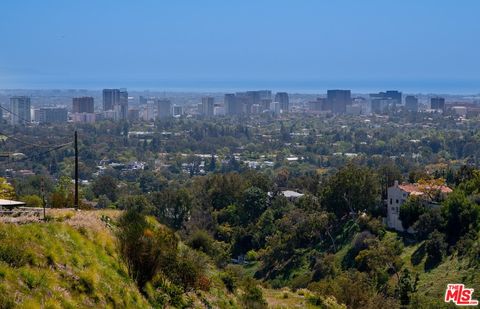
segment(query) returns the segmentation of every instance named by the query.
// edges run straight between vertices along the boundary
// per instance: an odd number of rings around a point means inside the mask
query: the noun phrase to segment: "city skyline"
[[[1,10],[9,13],[0,22],[0,29],[4,29],[3,43],[8,47],[0,50],[0,88],[90,88],[127,87],[131,89],[199,90],[236,91],[251,88],[267,88],[275,90],[312,92],[335,88],[348,88],[355,92],[372,92],[384,89],[401,89],[407,92],[478,93],[480,64],[475,53],[480,44],[473,39],[480,33],[480,26],[475,21],[475,11],[479,4],[473,1],[463,2],[462,6],[436,1],[404,1],[395,4],[376,1],[331,3],[306,1],[292,7],[285,1],[242,2],[233,4],[217,1],[197,2],[133,4],[123,1],[112,3],[74,2],[49,1],[49,5],[25,1],[0,4]],[[72,15],[86,17],[73,23],[69,20]],[[17,20],[28,20],[25,26]],[[111,19],[123,21],[109,24]]]

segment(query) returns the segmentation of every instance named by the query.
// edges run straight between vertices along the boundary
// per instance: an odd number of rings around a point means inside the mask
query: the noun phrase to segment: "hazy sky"
[[[15,87],[64,86],[125,86],[157,83],[234,81],[379,81],[480,81],[480,1],[406,0],[344,0],[292,0],[192,1],[104,0],[1,0],[0,5],[0,88]]]

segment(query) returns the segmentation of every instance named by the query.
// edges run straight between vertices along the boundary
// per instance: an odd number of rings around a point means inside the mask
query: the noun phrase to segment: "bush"
[[[43,207],[43,202],[41,198],[37,195],[27,195],[20,198],[21,201],[25,202],[27,207]]]
[[[377,292],[371,284],[368,274],[356,271],[342,273],[334,278],[319,281],[315,283],[311,283],[308,288],[312,291],[323,297],[333,297],[340,303],[345,304],[347,308],[388,308],[383,306],[376,306],[371,304]]]
[[[428,239],[425,243],[425,247],[427,255],[427,258],[425,264],[425,268],[428,270],[438,265],[442,260],[446,252],[447,247],[447,243],[445,241],[445,235],[435,230],[435,231],[431,233]]]
[[[355,266],[356,264],[355,259],[360,251],[367,249],[369,243],[372,239],[376,239],[374,235],[368,231],[364,231],[356,235],[352,243],[352,246],[344,257],[342,261],[342,267],[345,268],[350,268]]]
[[[253,250],[249,250],[246,255],[245,258],[248,261],[256,261],[258,257],[257,253]]]
[[[227,244],[222,242],[217,241],[204,230],[197,230],[191,235],[187,241],[187,244],[192,248],[199,251],[203,252],[209,256],[215,261],[218,266],[225,266],[229,259],[229,253],[230,251]]]
[[[214,244],[213,246],[214,241],[213,237],[212,237],[204,230],[196,230],[190,237],[187,241],[187,244],[192,248],[196,250],[201,251],[205,253],[210,256],[214,253]]]
[[[429,208],[426,212],[419,216],[418,220],[416,222],[413,226],[416,234],[415,234],[418,240],[423,240],[427,239],[430,234],[435,230],[441,229],[443,227],[444,223],[440,210],[436,208]]]
[[[228,265],[225,269],[223,273],[221,275],[221,279],[225,285],[228,291],[232,293],[235,292],[236,289],[245,276],[244,271],[242,267],[238,265]]]
[[[182,287],[184,291],[189,291],[199,288],[209,290],[209,284],[206,279],[205,275],[205,271],[208,266],[208,261],[205,256],[187,248],[182,248],[176,258],[175,264],[170,269],[166,269],[168,275],[174,283]]]
[[[335,264],[335,255],[333,254],[325,254],[315,259],[315,263],[313,267],[313,271],[312,278],[313,281],[318,281],[325,278],[332,278],[337,272],[337,270]]]
[[[306,288],[311,281],[312,280],[312,276],[311,273],[304,273],[306,274],[301,274],[296,276],[290,280],[290,287],[294,290],[302,288]]]
[[[263,297],[262,291],[257,285],[254,279],[249,279],[244,282],[243,288],[244,292],[240,298],[242,303],[245,308],[260,309],[267,308],[267,303]]]
[[[168,270],[177,257],[177,251],[178,241],[174,234],[168,229],[162,226],[156,227],[147,221],[145,215],[138,211],[142,209],[129,208],[120,218],[119,223],[118,238],[120,251],[127,263],[129,274],[137,283],[142,289],[147,282],[151,280],[157,272],[162,269]]]
[[[479,225],[480,217],[480,206],[471,202],[462,191],[456,190],[448,196],[443,205],[441,210],[443,217],[445,220],[445,230],[449,244],[455,244],[460,238],[471,230],[477,230]]]
[[[169,305],[175,308],[184,308],[187,304],[183,297],[183,291],[181,287],[176,285],[169,280],[163,273],[159,273],[149,282],[145,285],[144,292],[145,293],[149,302],[156,308],[163,308]]]
[[[416,196],[410,196],[405,203],[400,206],[400,211],[399,218],[402,222],[403,229],[407,229],[413,225],[426,210],[424,205],[424,201],[420,197]]]
[[[382,221],[376,218],[373,218],[367,215],[363,215],[358,217],[358,224],[360,228],[361,231],[365,230],[370,232],[375,235],[381,237],[385,234],[385,227],[382,222]]]

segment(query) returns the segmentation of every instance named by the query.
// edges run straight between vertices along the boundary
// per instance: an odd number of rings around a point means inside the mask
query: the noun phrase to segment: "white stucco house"
[[[405,202],[410,195],[424,196],[430,192],[437,191],[443,197],[452,191],[452,189],[444,185],[433,185],[414,183],[416,184],[401,184],[397,181],[395,181],[394,185],[388,188],[387,209],[387,214],[386,223],[387,227],[401,232],[405,231],[399,218],[400,210],[401,205]],[[427,204],[431,207],[435,207],[439,204],[432,201]],[[406,232],[412,233],[415,231],[410,227]],[[430,200],[430,197],[426,197],[426,200]]]

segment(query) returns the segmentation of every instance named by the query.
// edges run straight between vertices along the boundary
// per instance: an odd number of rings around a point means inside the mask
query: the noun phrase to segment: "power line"
[[[37,147],[44,148],[54,147],[56,146],[47,145],[43,145],[27,142],[24,141],[13,136],[12,136],[0,131],[0,135],[4,136],[8,138],[16,141],[25,145]]]
[[[14,113],[8,109],[0,105],[0,109],[4,110],[6,111],[12,115],[17,117],[18,119],[23,121],[27,123],[31,123],[32,122],[25,119],[24,118],[19,116],[19,115]]]
[[[72,144],[72,142],[67,142],[69,143],[62,144],[43,152],[34,154],[20,159],[19,160],[7,161],[0,162],[0,164],[7,164],[16,162],[20,162],[29,160],[37,156],[40,156],[54,151],[64,147],[68,145]]]

